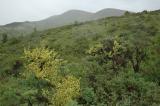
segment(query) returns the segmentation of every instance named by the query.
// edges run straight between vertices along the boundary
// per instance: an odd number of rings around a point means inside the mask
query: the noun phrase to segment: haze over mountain
[[[59,15],[52,16],[46,19],[38,21],[34,21],[30,22],[29,21],[23,22],[16,22],[12,23],[2,26],[0,26],[0,31],[3,32],[12,32],[8,34],[12,35],[17,34],[17,33],[21,34],[26,33],[30,33],[34,31],[36,27],[37,30],[43,30],[51,28],[58,27],[66,25],[73,24],[75,22],[82,22],[94,20],[104,18],[104,17],[119,16],[123,15],[125,12],[125,10],[122,10],[109,8],[108,9],[104,9],[99,11],[95,13],[88,12],[79,10],[71,10]]]

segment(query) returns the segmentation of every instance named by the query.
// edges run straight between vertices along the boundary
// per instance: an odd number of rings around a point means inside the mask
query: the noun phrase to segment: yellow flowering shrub
[[[51,103],[55,106],[63,106],[79,95],[80,89],[80,80],[72,76],[63,77],[57,73],[62,63],[62,60],[57,58],[58,55],[57,54],[55,51],[51,51],[47,49],[43,48],[34,48],[36,49],[28,50],[24,50],[25,57],[27,61],[26,67],[28,71],[34,73],[37,78],[45,80],[52,84],[55,88],[48,88],[50,89],[43,88],[39,88],[42,90],[40,90],[43,96],[47,97],[50,102]]]
[[[114,44],[112,48],[113,50],[107,53],[106,53],[109,57],[113,57],[114,55],[118,55],[119,53],[119,51],[122,47],[118,41],[116,40],[114,40]]]
[[[103,44],[99,43],[95,45],[88,50],[87,53],[96,55],[97,51],[99,51],[102,47],[103,49]]]
[[[37,78],[45,79],[49,81],[53,81],[56,77],[57,75],[57,71],[59,67],[61,64],[61,60],[56,58],[58,57],[56,56],[58,56],[56,52],[54,51],[49,51],[48,49],[42,48],[37,48],[30,50],[26,50],[26,49],[24,50],[25,58],[27,59],[28,63],[26,66],[27,70],[33,72]]]
[[[67,78],[63,78],[62,82],[57,84],[56,89],[56,93],[54,97],[54,102],[55,106],[64,106],[73,99],[77,97],[78,95],[79,97],[80,87],[80,83],[79,79],[76,78],[72,76],[68,76]]]

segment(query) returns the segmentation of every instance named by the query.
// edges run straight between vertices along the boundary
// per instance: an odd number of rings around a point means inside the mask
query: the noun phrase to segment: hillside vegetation
[[[132,13],[126,12],[124,16],[116,17],[109,17],[94,21],[82,23],[77,23],[43,31],[34,31],[31,35],[8,38],[6,34],[2,34],[1,38],[0,49],[0,106],[76,106],[160,106],[160,20],[160,10],[149,12],[145,11],[141,13]]]

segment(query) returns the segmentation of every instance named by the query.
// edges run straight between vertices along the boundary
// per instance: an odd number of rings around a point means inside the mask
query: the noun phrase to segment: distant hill
[[[78,22],[82,22],[94,20],[104,18],[104,17],[119,16],[123,15],[125,12],[125,10],[114,9],[108,8],[109,9],[104,9],[99,11],[95,13],[88,12],[79,10],[71,10],[64,13],[60,15],[58,15],[52,16],[46,19],[38,21],[28,22],[30,21],[22,22],[16,22],[12,23],[2,26],[0,26],[0,32],[11,32],[8,34],[12,35],[18,34],[25,34],[33,32],[35,28],[38,30],[43,30],[51,28],[58,27],[66,25],[72,24],[77,21]]]
[[[68,11],[60,15],[52,16],[46,19],[40,21],[34,22],[32,23],[35,24],[36,28],[41,30],[55,27],[63,26],[68,24],[72,24],[76,21],[81,22],[92,20],[93,19],[90,19],[92,15],[92,13],[78,10],[72,10]]]

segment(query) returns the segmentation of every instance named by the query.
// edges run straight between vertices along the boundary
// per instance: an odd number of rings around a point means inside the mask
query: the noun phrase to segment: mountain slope
[[[146,12],[134,14],[129,14],[119,17],[114,17],[101,19],[80,24],[75,24],[51,29],[39,32],[38,31],[29,36],[12,38],[5,42],[0,41],[0,96],[0,102],[1,106],[24,106],[31,105],[35,106],[39,105],[43,106],[51,103],[54,99],[49,99],[51,98],[53,90],[57,91],[58,89],[49,82],[51,81],[45,81],[46,78],[39,78],[34,75],[36,69],[46,69],[43,74],[52,72],[48,69],[53,68],[50,70],[58,69],[57,73],[61,76],[57,79],[61,81],[60,86],[63,82],[62,77],[68,77],[68,75],[72,75],[72,76],[80,79],[80,96],[73,100],[74,102],[72,106],[111,106],[118,104],[122,106],[160,106],[160,40],[160,10],[153,12]],[[31,56],[26,56],[29,58],[33,56],[41,54],[40,52],[29,52],[34,48],[40,48],[38,47],[53,51],[56,55],[57,58],[53,57],[53,59],[62,60],[62,65],[58,68],[50,66],[47,61],[48,61],[48,51],[46,55],[42,50],[43,55],[41,57],[25,60],[24,49],[28,51],[26,54],[34,54]],[[32,65],[35,69],[31,70],[25,69],[28,63],[33,63]],[[37,90],[41,89],[48,92],[41,93]],[[57,66],[57,61],[53,61]],[[140,68],[134,69],[135,66]],[[61,92],[62,96],[65,93]],[[33,49],[36,51],[39,49]],[[67,85],[65,89],[68,89]]]
[[[89,21],[99,19],[106,17],[116,16],[120,16],[124,14],[125,12],[124,10],[114,9],[104,9],[95,13],[85,12],[87,11],[75,10],[71,10],[64,13],[60,15],[58,15],[52,16],[46,19],[40,21],[26,22],[16,22],[2,26],[0,27],[0,31],[3,32],[13,32],[8,34],[11,34],[9,35],[20,34],[29,33],[33,32],[35,28],[38,30],[43,30],[51,28],[58,27],[65,25],[73,24],[76,20],[78,22],[82,22]]]

